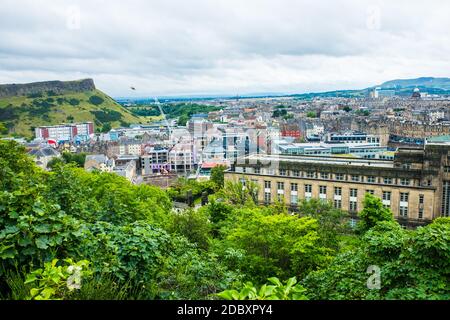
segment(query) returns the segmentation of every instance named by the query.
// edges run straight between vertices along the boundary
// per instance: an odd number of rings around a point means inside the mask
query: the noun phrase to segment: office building
[[[259,185],[259,202],[269,204],[277,199],[293,206],[297,205],[299,200],[315,198],[331,202],[336,207],[349,212],[354,219],[362,209],[365,194],[370,193],[380,198],[385,206],[390,208],[401,224],[411,226],[423,225],[438,217],[450,215],[450,143],[427,143],[423,149],[399,149],[395,154],[393,160],[374,160],[355,158],[343,158],[328,156],[251,155],[238,159],[224,175],[227,180],[239,181],[252,180]]]

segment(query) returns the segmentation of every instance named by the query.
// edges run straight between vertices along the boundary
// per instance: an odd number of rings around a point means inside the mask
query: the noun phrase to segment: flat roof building
[[[254,154],[238,159],[224,175],[227,180],[239,181],[252,180],[260,186],[258,198],[261,203],[269,204],[279,200],[296,207],[300,200],[315,198],[332,202],[335,207],[349,212],[353,218],[357,218],[357,213],[363,209],[363,201],[366,193],[370,193],[382,199],[384,205],[392,210],[394,216],[403,225],[415,226],[428,223],[437,217],[450,216],[450,144],[427,144],[423,149],[399,149],[394,155],[394,160],[379,160],[355,158],[345,158],[330,156],[312,156],[268,155]]]

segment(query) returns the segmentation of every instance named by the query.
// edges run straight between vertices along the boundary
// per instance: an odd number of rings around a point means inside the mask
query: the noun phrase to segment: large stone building
[[[314,198],[330,201],[337,207],[349,212],[355,219],[357,212],[362,210],[365,193],[371,193],[382,199],[384,205],[390,208],[401,224],[412,226],[426,224],[439,216],[450,216],[450,144],[427,144],[423,149],[399,149],[393,160],[376,160],[368,159],[307,156],[261,155],[253,154],[238,160],[225,175],[227,180],[242,181],[251,180],[257,183],[259,187],[259,202],[267,204],[272,203],[277,199],[294,206],[298,204],[299,200]]]

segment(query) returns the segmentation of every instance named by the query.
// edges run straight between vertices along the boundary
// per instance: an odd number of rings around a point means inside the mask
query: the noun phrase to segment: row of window
[[[408,217],[409,193],[401,192],[399,200],[399,213],[401,217]],[[358,189],[350,188],[349,197],[349,212],[358,212]],[[340,209],[342,208],[342,187],[334,187],[334,207]],[[291,191],[291,204],[294,205],[298,204],[299,199],[298,194],[299,187],[297,183],[290,183]],[[271,195],[271,181],[265,181],[264,184],[265,188],[264,197],[265,204],[269,204],[272,200]],[[382,194],[383,206],[390,209],[391,205],[392,191],[383,191]],[[277,182],[278,193],[278,201],[283,201],[284,199],[285,182]],[[418,219],[423,219],[424,207],[424,195],[419,195]],[[312,184],[305,184],[304,187],[305,199],[309,200],[312,196]],[[328,189],[327,186],[319,186],[319,197],[322,199],[326,199]],[[374,195],[374,190],[366,190],[366,193]]]
[[[385,200],[390,201],[392,192],[390,191],[383,191],[382,195],[382,199]],[[400,193],[400,201],[405,202],[409,202],[409,193]],[[334,187],[334,195],[342,196],[342,187]],[[358,189],[350,188],[350,197],[358,197]],[[305,184],[304,189],[306,193],[312,193],[312,184]],[[327,186],[319,186],[319,194],[327,194]],[[285,187],[285,182],[277,182],[277,189],[284,191]],[[271,181],[264,181],[264,185],[265,189],[271,189],[272,184]],[[298,191],[298,183],[291,183],[291,191]],[[374,195],[374,190],[366,190],[366,193],[370,193],[370,194]],[[419,203],[423,203],[423,195],[420,194]]]
[[[389,177],[379,178],[375,176],[346,175],[344,174],[338,173],[334,175],[334,180],[341,181],[364,182],[371,183],[375,183],[394,184],[394,179]],[[319,173],[312,171],[308,171],[304,172],[299,170],[294,170],[290,171],[283,169],[279,169],[279,176],[289,176],[296,177],[301,177],[313,179],[320,177],[320,179],[333,179],[332,174],[328,173]],[[398,184],[404,186],[411,186],[411,179],[405,178],[398,179]],[[255,174],[261,174],[261,169],[255,167]],[[275,174],[275,170],[269,170],[268,174]],[[243,174],[247,171],[245,167],[243,167]]]

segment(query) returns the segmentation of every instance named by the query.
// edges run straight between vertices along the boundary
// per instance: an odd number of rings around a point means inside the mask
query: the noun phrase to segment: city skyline
[[[49,80],[70,80],[82,78],[94,78],[99,88],[115,97],[218,95],[241,95],[257,93],[298,93],[367,88],[388,80],[426,76],[445,77],[450,65],[447,57],[450,52],[450,37],[446,32],[450,26],[446,16],[450,4],[443,1],[432,1],[425,7],[419,2],[398,1],[394,4],[383,1],[345,1],[317,4],[310,1],[247,2],[243,4],[231,1],[192,1],[187,5],[177,0],[169,3],[134,1],[123,4],[100,1],[76,1],[56,3],[48,1],[20,1],[22,5],[17,10],[17,1],[6,0],[0,6],[4,18],[0,23],[0,35],[4,40],[0,45],[0,83],[24,83]]]

